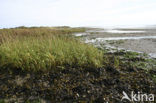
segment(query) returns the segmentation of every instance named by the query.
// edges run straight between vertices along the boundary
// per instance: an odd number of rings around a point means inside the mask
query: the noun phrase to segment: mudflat
[[[108,30],[102,29],[104,30],[98,30],[90,32],[90,33],[91,34],[86,37],[91,40],[95,39],[100,38],[100,40],[103,40],[98,42],[105,42],[105,44],[113,47],[120,48],[124,49],[129,50],[140,52],[146,53],[153,56],[154,58],[156,55],[156,29],[152,28],[150,29],[120,29],[114,30],[116,29]],[[120,41],[118,40],[122,40],[122,43],[110,43],[104,41]],[[116,31],[118,32],[115,32]]]

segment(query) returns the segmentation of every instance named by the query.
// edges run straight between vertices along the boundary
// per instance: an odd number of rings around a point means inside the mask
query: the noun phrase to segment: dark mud
[[[121,60],[117,68],[114,63],[116,61],[115,57],[109,54],[109,63],[105,67],[101,68],[71,68],[62,69],[58,68],[57,70],[48,72],[24,72],[20,70],[10,70],[12,71],[4,70],[0,70],[0,99],[5,101],[14,103],[16,101],[19,103],[33,102],[35,100],[42,100],[43,103],[74,103],[72,102],[79,103],[107,103],[105,102],[114,103],[130,103],[127,101],[121,101],[122,96],[123,96],[122,92],[125,91],[129,95],[131,91],[138,92],[142,91],[143,93],[152,94],[150,93],[156,94],[156,85],[151,76],[151,75],[144,70],[140,68],[134,67],[130,65],[130,61],[137,61],[141,59],[135,59],[131,60],[123,64]],[[151,71],[151,73],[155,74],[155,71]],[[122,54],[117,54],[120,55]]]

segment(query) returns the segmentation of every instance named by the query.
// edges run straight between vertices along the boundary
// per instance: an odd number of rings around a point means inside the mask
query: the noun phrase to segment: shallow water
[[[113,33],[144,33],[146,31],[129,31],[117,30],[107,30],[104,32]]]
[[[101,41],[112,40],[133,40],[146,39],[156,39],[156,36],[141,36],[137,37],[116,37],[102,38],[98,38],[90,40],[86,40],[86,43],[99,41],[103,42]]]
[[[123,30],[109,29],[104,29],[106,30],[102,29],[104,30],[91,30],[86,32],[101,32],[114,33],[118,33],[116,34],[121,33],[119,34],[126,33],[145,33],[147,31],[141,31],[131,30],[127,31],[129,30]]]

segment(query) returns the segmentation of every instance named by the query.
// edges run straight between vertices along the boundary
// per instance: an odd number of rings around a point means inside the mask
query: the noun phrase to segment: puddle
[[[74,35],[78,37],[79,36],[83,36],[88,34],[85,33],[78,33]]]

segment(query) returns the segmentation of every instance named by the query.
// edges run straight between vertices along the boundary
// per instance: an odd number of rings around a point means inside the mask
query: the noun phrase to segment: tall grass
[[[58,68],[56,67],[61,67],[65,68],[70,67],[101,67],[103,63],[103,52],[94,47],[90,45],[84,44],[68,35],[75,32],[77,30],[76,29],[72,31],[72,29],[67,28],[67,30],[63,28],[63,33],[61,28],[57,29],[57,32],[55,31],[56,29],[39,28],[35,29],[15,29],[3,30],[0,32],[2,37],[1,39],[0,50],[0,68],[3,69],[7,68],[14,69],[31,70],[29,71],[50,70]]]

